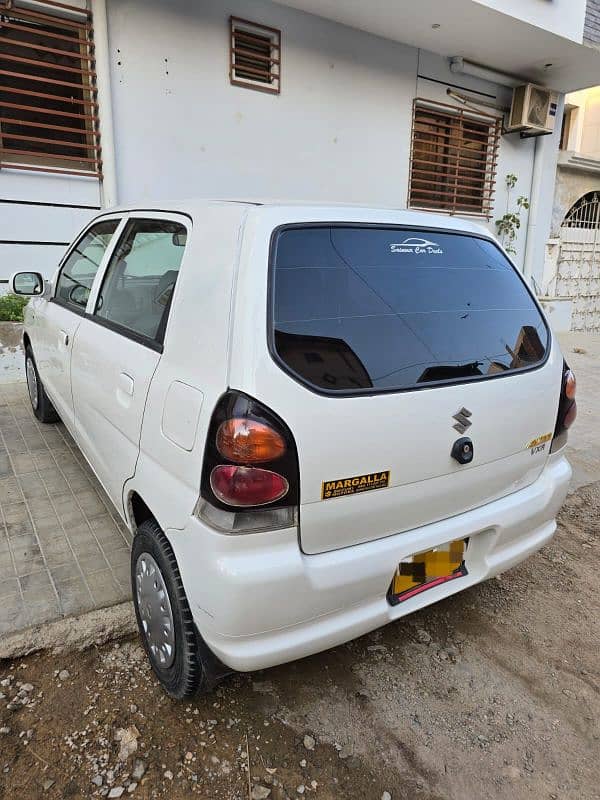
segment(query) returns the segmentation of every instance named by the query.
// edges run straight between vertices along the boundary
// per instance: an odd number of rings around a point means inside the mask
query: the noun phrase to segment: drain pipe
[[[541,279],[546,255],[546,244],[551,232],[557,164],[562,118],[564,106],[564,95],[560,95],[554,130],[551,135],[536,137],[535,142],[530,198],[530,206],[527,224],[523,268],[523,275],[529,284],[536,288],[535,282],[536,274]]]
[[[531,284],[534,270],[533,269],[535,259],[536,231],[536,221],[538,217],[542,186],[543,166],[543,162],[541,142],[541,137],[536,137],[534,147],[534,154],[532,176],[530,194],[530,205],[525,240],[525,248],[523,268],[523,274],[528,284]]]
[[[102,165],[103,179],[101,185],[101,203],[104,208],[116,205],[118,200],[116,164],[112,104],[110,64],[110,53],[108,35],[108,22],[106,0],[91,0],[94,29],[95,56],[97,79],[97,99],[99,107],[99,111],[102,153]]]
[[[454,73],[468,75],[488,82],[510,87],[515,87],[527,82],[526,80],[517,76],[486,67],[458,56],[454,56],[449,59],[449,68]]]

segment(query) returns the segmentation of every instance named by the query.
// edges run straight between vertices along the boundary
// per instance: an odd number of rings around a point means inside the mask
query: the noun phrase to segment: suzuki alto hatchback
[[[24,334],[27,379],[33,411],[41,422],[63,421],[134,535],[131,566],[133,599],[143,642],[156,675],[169,694],[180,698],[199,688],[209,689],[225,671],[266,668],[337,645],[509,569],[549,541],[572,474],[564,453],[566,432],[575,415],[575,382],[535,298],[490,232],[474,224],[441,216],[402,211],[199,201],[172,208],[123,209],[100,215],[75,239],[50,283],[36,273],[16,273],[12,290],[29,295]]]

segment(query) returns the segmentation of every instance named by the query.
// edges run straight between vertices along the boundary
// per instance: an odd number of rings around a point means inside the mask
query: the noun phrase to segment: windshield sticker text
[[[389,244],[391,253],[417,254],[438,255],[442,255],[444,251],[437,243],[423,238],[414,237],[410,237],[401,242]]]

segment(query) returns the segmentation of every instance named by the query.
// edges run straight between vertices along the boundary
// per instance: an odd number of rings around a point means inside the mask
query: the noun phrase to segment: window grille
[[[0,0],[0,167],[33,171],[101,177],[101,153],[96,86],[92,18],[89,10],[50,0]]]
[[[281,84],[281,32],[277,29],[251,22],[232,16],[230,20],[230,84],[279,95]]]
[[[409,191],[408,203],[410,207],[456,214],[481,216],[489,218],[492,214],[499,140],[501,129],[501,119],[490,115],[477,113],[447,105],[431,103],[417,98],[414,102]]]

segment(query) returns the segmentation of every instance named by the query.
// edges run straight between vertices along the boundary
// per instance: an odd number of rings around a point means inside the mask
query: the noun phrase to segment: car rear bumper
[[[316,555],[306,555],[299,549],[297,529],[232,536],[217,533],[193,517],[185,530],[167,530],[176,555],[195,622],[207,645],[226,666],[245,672],[287,662],[343,643],[512,567],[550,541],[556,529],[555,517],[567,493],[572,470],[561,452],[551,456],[539,479],[528,487],[489,504],[441,522],[355,546]],[[410,555],[462,537],[470,539],[466,559],[468,576],[436,586],[393,607],[385,597],[398,561]]]

